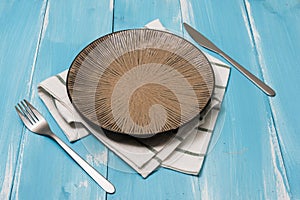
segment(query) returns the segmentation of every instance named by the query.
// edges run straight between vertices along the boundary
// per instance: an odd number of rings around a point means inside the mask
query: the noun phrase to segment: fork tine
[[[33,115],[31,110],[30,112],[30,108],[23,102],[25,101],[21,101],[20,104],[20,106],[21,104],[23,109],[22,110],[26,117],[28,117],[32,123],[36,123],[38,121]]]
[[[32,124],[35,122],[33,121],[32,121],[31,117],[30,119],[26,111],[23,106],[19,103],[18,102],[17,107],[20,109],[18,110],[22,112],[19,112]]]
[[[33,125],[29,118],[26,117],[20,109],[21,108],[19,104],[16,104],[19,106],[15,106],[15,108],[19,116],[23,122],[27,127],[29,127]]]
[[[26,110],[34,121],[35,122],[39,121],[38,117],[36,115],[33,111],[31,107],[33,107],[27,100],[23,99],[22,104],[25,108]]]
[[[43,118],[43,117],[38,110],[25,99],[24,100],[24,101],[29,108],[31,112],[32,112],[34,116],[38,121]]]

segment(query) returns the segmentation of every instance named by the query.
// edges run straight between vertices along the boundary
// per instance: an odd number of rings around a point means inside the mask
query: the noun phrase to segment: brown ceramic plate
[[[92,42],[79,53],[70,67],[67,79],[67,89],[70,100],[79,113],[92,124],[111,131],[139,136],[150,135],[175,129],[186,123],[198,115],[208,104],[214,89],[214,74],[210,63],[202,52],[192,44],[183,38],[167,32],[148,29],[134,29],[116,32],[102,37]]]

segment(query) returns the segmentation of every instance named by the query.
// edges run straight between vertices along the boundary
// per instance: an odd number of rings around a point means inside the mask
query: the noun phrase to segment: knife
[[[228,61],[230,63],[241,73],[246,77],[254,84],[266,94],[269,96],[274,97],[276,94],[274,90],[263,82],[250,72],[225,53],[215,45],[208,39],[196,30],[189,25],[185,23],[183,23],[183,24],[185,28],[188,33],[193,39],[195,41],[200,45],[205,48],[218,54]]]

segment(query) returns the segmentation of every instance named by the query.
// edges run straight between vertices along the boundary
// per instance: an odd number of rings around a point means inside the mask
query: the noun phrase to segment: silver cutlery
[[[250,72],[229,56],[220,49],[215,45],[208,39],[196,30],[189,25],[185,23],[183,23],[184,26],[186,30],[189,34],[199,45],[218,54],[228,61],[230,63],[240,72],[246,77],[267,95],[272,97],[276,95],[275,91],[270,87],[263,82]]]
[[[21,119],[27,128],[31,131],[40,135],[46,136],[52,139],[56,142],[72,157],[74,161],[76,161],[78,165],[98,183],[106,192],[110,193],[114,193],[115,189],[113,185],[107,180],[97,171],[89,164],[83,159],[67,145],[59,138],[52,132],[47,122],[43,116],[26,100],[25,99],[19,103],[15,107],[18,114]]]

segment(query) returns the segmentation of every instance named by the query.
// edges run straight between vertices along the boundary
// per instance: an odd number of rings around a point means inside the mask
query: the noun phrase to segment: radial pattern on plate
[[[178,128],[199,114],[209,102],[214,86],[214,77],[212,69],[208,61],[201,51],[187,41],[170,33],[147,29],[137,29],[122,31],[107,35],[94,41],[81,51],[72,64],[69,71],[67,85],[69,96],[74,106],[83,116],[96,125],[115,132],[138,135],[143,134],[153,134]]]

